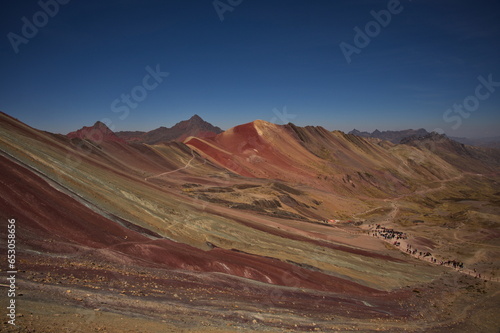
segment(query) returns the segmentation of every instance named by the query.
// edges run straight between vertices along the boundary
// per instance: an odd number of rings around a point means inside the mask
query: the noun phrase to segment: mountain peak
[[[197,114],[195,114],[188,120],[193,121],[205,121]]]
[[[97,121],[93,126],[89,127],[85,126],[82,128],[76,131],[68,133],[66,136],[71,139],[76,138],[89,140],[95,142],[111,141],[125,143],[125,141],[115,135],[115,134],[107,125],[100,121]]]
[[[188,137],[194,136],[195,137],[209,137],[214,136],[222,132],[220,128],[212,125],[201,118],[198,114],[195,114],[187,120],[180,121],[170,128],[164,127],[163,126],[148,132],[139,134],[140,133],[132,133],[132,135],[126,132],[118,132],[117,135],[122,138],[128,141],[141,142],[149,144],[156,144],[162,142],[177,141],[181,142]]]
[[[100,121],[97,121],[92,127],[92,128],[100,130],[107,133],[113,133],[111,129],[104,123]]]
[[[108,128],[107,125],[100,121],[98,121],[92,126],[95,127],[104,127]]]

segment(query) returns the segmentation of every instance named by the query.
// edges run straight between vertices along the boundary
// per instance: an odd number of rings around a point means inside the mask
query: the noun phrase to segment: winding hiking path
[[[464,178],[467,173],[463,173],[458,176],[451,178],[439,181],[440,185],[438,187],[423,189],[412,193],[404,194],[388,199],[384,199],[362,198],[364,199],[376,201],[381,201],[385,203],[390,202],[392,209],[388,216],[389,217],[388,221],[393,221],[395,217],[399,211],[399,207],[396,202],[408,197],[413,196],[417,196],[424,195],[444,189],[446,183],[460,180]],[[358,218],[359,216],[364,215],[377,210],[387,208],[387,206],[377,206],[366,211],[354,214],[353,215],[354,218]],[[478,176],[483,176],[476,174],[472,174]]]
[[[180,171],[186,169],[190,167],[192,162],[196,157],[193,150],[191,150],[192,158],[187,162],[185,166],[177,169],[165,172],[155,175],[147,177],[143,180],[148,181],[149,179],[156,178],[157,178],[162,176]]]

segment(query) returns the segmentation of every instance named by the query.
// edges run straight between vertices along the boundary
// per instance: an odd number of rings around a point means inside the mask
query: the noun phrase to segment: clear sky
[[[290,121],[298,125],[320,125],[330,130],[397,130],[410,128],[441,129],[451,136],[494,136],[500,134],[500,0],[461,1],[457,0],[216,0],[58,0],[3,2],[0,14],[0,109],[36,128],[63,134],[102,119],[115,130],[149,130],[162,126],[170,126],[195,114],[224,129],[258,119],[281,123]]]

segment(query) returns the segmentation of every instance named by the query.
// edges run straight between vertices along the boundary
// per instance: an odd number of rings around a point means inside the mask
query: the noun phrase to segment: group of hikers
[[[369,225],[373,228],[370,233],[372,236],[382,238],[386,240],[394,240],[393,245],[400,247],[401,243],[399,240],[405,240],[409,238],[406,233],[402,232],[376,224],[377,225]],[[433,257],[431,253],[427,251],[422,252],[415,248],[413,248],[411,244],[407,244],[405,252],[411,255],[416,256],[419,258],[427,258],[433,263],[442,265],[452,267],[459,270],[464,268],[464,263],[454,260],[439,260]],[[480,273],[476,276],[480,278]]]
[[[434,263],[455,268],[456,269],[463,269],[465,263],[454,260],[446,260],[448,261],[439,260],[439,261],[435,258],[434,258],[430,252],[425,252],[419,251],[416,249],[411,247],[413,246],[409,244],[407,244],[406,252],[412,255],[417,255],[419,259],[420,258],[425,258],[430,257],[430,262]]]
[[[385,240],[389,240],[396,239],[395,245],[401,242],[397,242],[397,240],[403,239],[407,239],[408,237],[404,232],[396,231],[396,230],[384,227],[379,224],[377,224],[373,232],[372,233],[373,236],[378,237],[384,238]]]

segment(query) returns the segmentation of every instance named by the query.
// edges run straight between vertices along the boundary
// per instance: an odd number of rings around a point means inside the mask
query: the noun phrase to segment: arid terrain
[[[420,137],[411,137],[401,144],[308,126],[278,125],[259,120],[210,136],[185,138],[182,142],[143,143],[130,133],[120,138],[101,123],[67,136],[40,131],[0,112],[0,237],[6,244],[8,219],[16,219],[16,326],[10,324],[3,313],[1,332],[328,332],[332,331],[451,332],[497,332],[500,328],[500,151],[463,145],[435,133]],[[1,297],[2,309],[7,307],[9,299]],[[1,246],[2,258],[6,258],[7,246]],[[2,272],[7,272],[6,261],[2,263]]]

